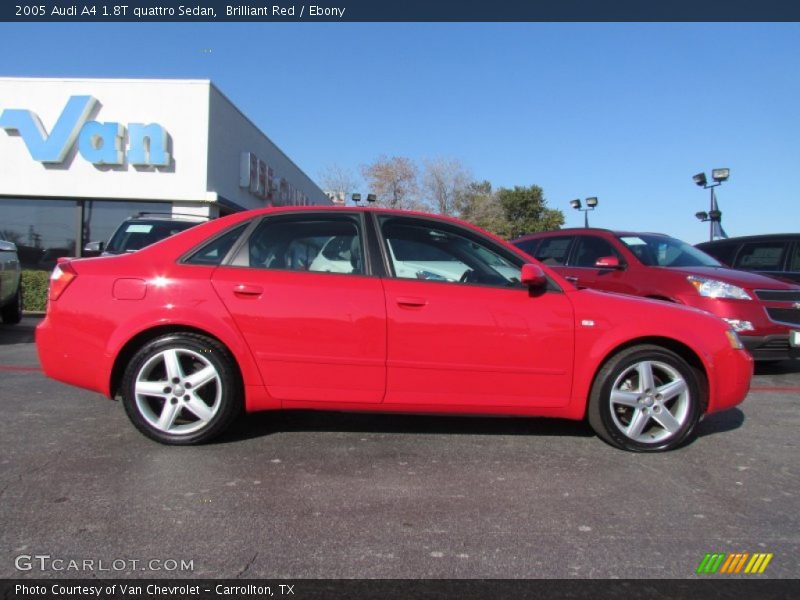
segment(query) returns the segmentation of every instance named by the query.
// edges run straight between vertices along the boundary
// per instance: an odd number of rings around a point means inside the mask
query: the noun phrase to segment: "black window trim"
[[[230,225],[213,236],[194,246],[178,258],[176,262],[179,264],[192,267],[210,267],[215,268],[224,265],[231,255],[241,244],[243,239],[247,237],[252,229],[253,218],[249,223],[246,219]],[[222,237],[243,225],[246,225],[231,248],[217,265],[212,265],[193,263],[188,262],[193,256]]]

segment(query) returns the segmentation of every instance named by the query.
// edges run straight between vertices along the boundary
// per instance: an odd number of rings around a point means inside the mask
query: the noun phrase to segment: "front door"
[[[460,406],[467,412],[473,407],[491,411],[491,407],[539,406],[564,406],[569,400],[574,355],[573,309],[566,295],[557,290],[534,294],[519,283],[522,259],[488,239],[458,226],[430,219],[386,216],[380,218],[380,228],[393,274],[385,279],[388,339],[386,404],[411,405],[418,404]]]

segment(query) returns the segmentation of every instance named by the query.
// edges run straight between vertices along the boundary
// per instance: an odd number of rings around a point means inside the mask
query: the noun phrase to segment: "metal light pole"
[[[695,184],[706,189],[710,189],[710,209],[708,212],[702,211],[695,214],[696,218],[702,222],[709,221],[709,241],[713,241],[715,232],[715,222],[719,232],[717,237],[727,238],[727,235],[722,228],[721,224],[722,214],[718,207],[714,188],[728,180],[730,173],[730,169],[726,168],[712,169],[712,178],[715,183],[709,185],[704,171],[693,176],[693,180]]]
[[[591,211],[595,209],[599,202],[597,197],[590,197],[585,199],[587,207],[582,209],[582,204],[580,199],[576,199],[571,201],[570,202],[571,207],[584,213],[584,227],[587,228],[589,227],[588,216],[588,211]]]

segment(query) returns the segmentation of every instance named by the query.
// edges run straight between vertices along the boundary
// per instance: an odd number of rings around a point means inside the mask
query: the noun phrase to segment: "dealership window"
[[[51,270],[60,256],[75,256],[76,252],[79,213],[78,202],[70,200],[17,199],[1,199],[0,204],[0,230],[6,238],[17,245],[22,269],[43,270]]]
[[[158,213],[171,214],[171,204],[166,202],[141,202],[94,200],[85,200],[84,204],[83,223],[83,244],[100,241],[107,242],[118,227],[124,220],[139,213]]]
[[[82,255],[80,246],[92,241],[107,241],[123,220],[140,212],[171,213],[172,207],[168,202],[48,199],[27,198],[23,199],[3,198],[0,202],[0,232],[17,245],[22,268],[30,270],[52,270],[59,257]]]

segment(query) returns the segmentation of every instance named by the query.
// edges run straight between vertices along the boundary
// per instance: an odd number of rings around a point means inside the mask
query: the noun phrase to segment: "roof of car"
[[[696,244],[698,246],[722,245],[727,244],[733,244],[742,242],[761,241],[765,241],[785,239],[789,239],[800,240],[800,233],[774,233],[772,234],[763,234],[728,238],[711,241],[707,241]]]
[[[172,222],[176,221],[187,222],[204,222],[210,220],[210,217],[204,215],[200,215],[177,213],[142,212],[141,212],[127,217],[126,221],[140,220],[153,221],[168,221]]]
[[[533,239],[540,237],[557,235],[567,233],[604,233],[620,237],[626,236],[653,235],[669,237],[667,234],[655,232],[638,232],[614,230],[599,228],[574,227],[526,234],[512,240],[512,243],[518,241]]]

